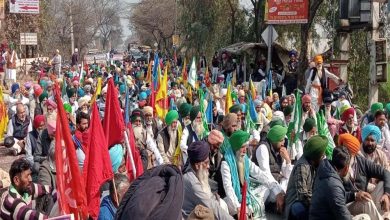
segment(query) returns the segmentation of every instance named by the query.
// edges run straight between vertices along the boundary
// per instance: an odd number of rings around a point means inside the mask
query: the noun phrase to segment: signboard
[[[0,0],[0,19],[3,20],[5,19],[5,0]]]
[[[122,63],[123,59],[123,54],[113,54],[112,59],[114,61],[121,61]]]
[[[261,35],[265,42],[268,47],[277,39],[278,35],[274,27],[272,26],[268,26]],[[273,38],[269,39],[270,35],[269,31],[272,31],[271,37]]]
[[[38,44],[37,37],[37,33],[20,33],[20,44],[23,45],[36,45]]]
[[[107,62],[107,54],[103,53],[98,53],[100,54],[89,54],[84,56],[84,62],[88,64],[92,64],[96,62],[98,64],[106,64]]]
[[[10,13],[14,13],[33,14],[39,14],[39,0],[9,0],[9,3]]]
[[[268,24],[282,24],[303,23],[308,23],[308,14],[309,0],[268,0],[266,8],[266,18]]]

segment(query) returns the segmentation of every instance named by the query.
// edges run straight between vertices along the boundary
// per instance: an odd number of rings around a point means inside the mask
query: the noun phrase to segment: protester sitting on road
[[[15,143],[11,148],[10,150],[11,154],[15,156],[24,152],[25,147],[26,139],[28,132],[32,131],[32,124],[30,118],[27,114],[26,108],[23,104],[19,103],[16,108],[16,114],[12,116],[13,117],[9,120],[6,137],[11,137],[11,136],[15,139]]]
[[[98,220],[111,220],[115,219],[116,212],[123,197],[130,185],[130,183],[128,179],[125,175],[117,173],[112,181],[110,181],[109,188],[109,195],[103,197],[100,206],[100,210],[98,218]]]
[[[30,164],[27,160],[23,158],[19,158],[12,163],[9,173],[11,181],[11,185],[5,196],[4,201],[1,205],[0,217],[3,219],[13,219],[17,220],[22,219],[44,219],[48,217],[44,214],[36,210],[36,199],[44,195],[53,194],[54,202],[56,199],[56,194],[54,189],[48,186],[44,186],[36,183],[32,183],[31,170]]]

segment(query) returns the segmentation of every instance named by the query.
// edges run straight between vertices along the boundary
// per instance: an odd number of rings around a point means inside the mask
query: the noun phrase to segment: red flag
[[[113,79],[111,77],[108,82],[107,96],[106,100],[104,116],[103,123],[103,128],[107,141],[107,146],[109,147],[118,144],[122,143],[124,136],[125,126],[119,102],[118,96],[118,92],[114,85]]]
[[[95,102],[92,107],[91,119],[89,132],[90,132],[89,139],[89,147],[86,148],[86,157],[84,163],[83,171],[87,197],[89,215],[93,218],[97,218],[99,214],[100,204],[100,186],[108,180],[112,179],[114,175],[112,169],[108,148],[106,146],[107,141],[104,134],[97,107],[96,102]]]
[[[242,189],[242,198],[240,212],[239,220],[246,220],[246,202],[247,186],[247,182],[245,181],[243,186]]]
[[[138,148],[136,147],[133,129],[131,123],[129,123],[127,127],[129,132],[129,139],[130,147],[131,151],[135,166],[136,172],[136,177],[137,177],[143,174],[143,167],[142,162]],[[128,176],[130,180],[130,181],[134,180],[134,176],[133,171],[130,160],[130,156],[127,154],[130,152],[127,152],[126,159],[126,167],[128,172]]]
[[[58,83],[57,85],[56,83],[54,92],[58,108],[57,120],[55,136],[56,168],[57,172],[56,177],[56,181],[58,194],[59,206],[62,214],[69,214],[73,213],[76,219],[86,219],[88,215],[87,200],[85,191],[84,182],[81,176],[76,155],[76,149],[72,140],[67,117],[63,105],[60,95],[61,94]]]

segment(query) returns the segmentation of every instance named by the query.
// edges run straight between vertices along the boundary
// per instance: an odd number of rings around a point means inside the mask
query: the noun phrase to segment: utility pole
[[[374,103],[378,102],[378,84],[376,80],[377,73],[376,62],[376,52],[375,41],[379,39],[379,13],[380,9],[379,6],[379,2],[376,2],[372,1],[371,4],[371,10],[372,26],[372,30],[369,34],[370,44],[370,72],[369,93],[369,106]]]

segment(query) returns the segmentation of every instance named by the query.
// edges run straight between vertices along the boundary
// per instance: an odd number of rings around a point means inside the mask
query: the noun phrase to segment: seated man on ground
[[[43,219],[48,217],[44,214],[36,210],[36,199],[43,196],[47,194],[52,194],[53,192],[51,187],[38,184],[32,183],[31,172],[31,167],[29,162],[24,158],[19,158],[12,163],[9,173],[11,181],[11,185],[5,197],[4,201],[1,205],[0,217],[3,219],[14,219],[14,215],[19,217],[16,219]],[[57,196],[55,192],[53,196],[55,202]]]
[[[326,148],[328,144],[327,137],[317,135],[310,138],[306,143],[304,147],[303,155],[295,164],[289,180],[286,195],[286,199],[285,216],[287,219],[298,220],[305,220],[309,219],[309,210],[311,202],[312,194],[312,189],[317,169],[321,161],[324,157]]]
[[[210,147],[208,143],[204,141],[196,141],[191,144],[187,150],[189,162],[190,164],[184,172],[183,178],[184,184],[184,203],[182,209],[184,219],[187,218],[197,205],[202,205],[212,210],[216,219],[233,219],[229,214],[225,202],[216,195],[212,193],[209,183],[209,168],[210,162],[209,157],[210,151]]]
[[[362,220],[371,218],[366,214],[358,215],[353,217],[349,211],[346,204],[346,193],[344,188],[342,179],[347,176],[349,168],[349,162],[351,157],[346,147],[338,147],[333,150],[332,160],[322,160],[318,168],[316,177],[314,183],[313,190],[312,203],[310,207],[310,220],[323,219],[356,219]]]
[[[265,219],[265,203],[268,202],[276,203],[276,210],[282,214],[284,205],[284,193],[281,187],[269,173],[263,171],[248,158],[247,153],[247,149],[249,142],[250,134],[241,130],[238,130],[233,133],[229,139],[230,144],[224,153],[224,160],[221,165],[221,170],[224,189],[226,193],[226,198],[224,198],[228,206],[230,215],[240,215],[242,200],[242,187],[247,188],[246,211],[247,216],[257,219]]]

